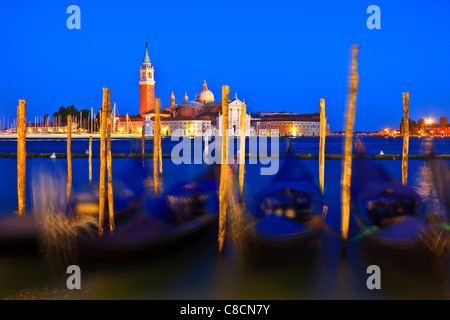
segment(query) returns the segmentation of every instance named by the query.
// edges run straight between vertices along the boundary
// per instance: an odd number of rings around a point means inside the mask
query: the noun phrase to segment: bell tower
[[[170,97],[170,105],[171,107],[175,106],[175,97],[173,91],[172,92],[172,93]]]
[[[145,54],[144,58],[143,63],[140,69],[140,113],[141,117],[145,117],[145,114],[149,113],[155,109],[155,92],[154,88],[155,84],[154,75],[154,69],[151,64],[148,52],[147,43],[146,44]]]

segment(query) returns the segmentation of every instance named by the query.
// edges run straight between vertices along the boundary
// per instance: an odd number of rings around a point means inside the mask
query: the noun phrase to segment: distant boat
[[[384,153],[382,149],[379,154],[382,155],[384,155]]]
[[[56,159],[57,158],[55,153],[51,153],[53,154],[48,158],[52,159]]]

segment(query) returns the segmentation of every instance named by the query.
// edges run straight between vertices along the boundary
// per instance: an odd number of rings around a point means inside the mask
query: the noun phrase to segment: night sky
[[[38,115],[51,114],[61,106],[75,105],[79,110],[93,107],[97,113],[102,101],[102,86],[111,89],[111,102],[116,103],[120,114],[139,114],[139,70],[148,40],[151,63],[155,67],[156,95],[167,106],[172,89],[178,102],[182,102],[185,90],[192,101],[205,79],[217,100],[221,100],[221,85],[230,85],[233,94],[245,99],[249,111],[285,111],[299,113],[319,112],[319,98],[325,98],[328,118],[332,131],[342,130],[348,86],[348,73],[351,44],[360,44],[359,65],[360,83],[357,104],[355,130],[370,131],[387,127],[398,127],[402,116],[402,92],[410,91],[410,114],[412,119],[431,117],[437,120],[441,115],[450,116],[450,0],[418,1],[307,1],[216,1],[146,1],[142,0],[114,1],[93,0],[43,1],[1,1],[0,8],[0,119],[15,117],[18,99],[26,99],[28,120]],[[81,8],[81,30],[70,30],[66,27],[67,9],[72,4]],[[366,12],[369,5],[378,5],[381,10],[381,30],[369,30],[365,24],[369,16]]]

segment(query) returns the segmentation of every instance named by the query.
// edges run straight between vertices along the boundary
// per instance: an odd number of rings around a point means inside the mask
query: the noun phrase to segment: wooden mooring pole
[[[353,45],[352,50],[352,61],[350,83],[350,90],[348,98],[348,108],[346,116],[345,134],[344,157],[341,181],[342,202],[341,215],[341,230],[342,254],[346,256],[350,211],[350,194],[351,180],[352,158],[352,148],[354,124],[355,119],[356,103],[359,80],[359,76],[357,71],[358,57],[358,52],[359,48],[358,45]]]
[[[26,104],[25,100],[19,100],[19,104],[17,108],[17,176],[18,198],[18,208],[16,214],[21,218],[25,217],[26,203]]]
[[[108,88],[103,88],[103,98],[101,114],[101,125],[100,129],[101,133],[100,146],[100,166],[99,189],[99,236],[103,235],[104,212],[105,208],[105,180],[106,158],[106,135],[107,127],[106,129],[107,121],[107,108],[109,92]]]
[[[161,178],[163,174],[162,157],[162,152],[161,129],[161,124],[160,111],[161,101],[159,97],[158,99],[157,97],[156,102],[158,106],[158,115],[157,119],[158,123],[158,147],[159,167],[159,175]]]
[[[92,136],[90,136],[89,141],[89,182],[91,185],[92,181]]]
[[[325,103],[325,99],[320,99],[320,132],[319,155],[319,180],[320,188],[323,195],[324,193],[324,177],[325,169],[324,171],[325,161],[325,148],[326,130],[326,126]]]
[[[222,152],[221,173],[219,193],[219,223],[218,244],[219,246],[218,251],[219,255],[223,253],[224,243],[225,239],[226,225],[227,205],[228,177],[228,130],[229,126],[228,119],[229,88],[230,87],[225,85],[222,88]]]
[[[159,151],[159,141],[160,129],[159,125],[160,109],[160,100],[156,98],[155,111],[154,132],[154,140],[153,138],[154,146],[153,156],[154,172],[154,178],[155,198],[159,197],[158,196],[159,168],[159,158],[160,160]]]
[[[239,162],[239,219],[243,218],[242,217],[243,211],[243,198],[244,182],[245,160],[246,138],[246,105],[242,104],[241,114],[240,133],[240,139]]]
[[[142,126],[142,130],[141,145],[142,162],[143,167],[145,163],[145,126],[146,125]]]
[[[72,116],[68,115],[70,116],[67,116],[67,161],[68,173],[67,186],[67,190],[66,194],[68,200],[69,198],[71,193],[72,179],[72,167],[71,146],[71,134],[72,120]]]
[[[112,167],[111,144],[111,107],[110,96],[110,92],[108,89],[107,104],[106,120],[107,132],[107,172],[108,194],[108,203],[109,221],[110,231],[111,233],[115,230],[114,213],[113,188]]]
[[[403,144],[402,165],[402,181],[403,185],[407,185],[408,168],[409,146],[409,93],[405,92],[404,94],[403,92],[403,126],[402,124],[403,130]]]

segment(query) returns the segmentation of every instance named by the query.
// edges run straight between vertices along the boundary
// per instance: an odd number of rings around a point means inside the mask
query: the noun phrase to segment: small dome
[[[195,99],[197,101],[202,103],[206,103],[213,102],[214,100],[214,96],[212,92],[207,88],[206,80],[205,79],[202,89],[196,94]]]

